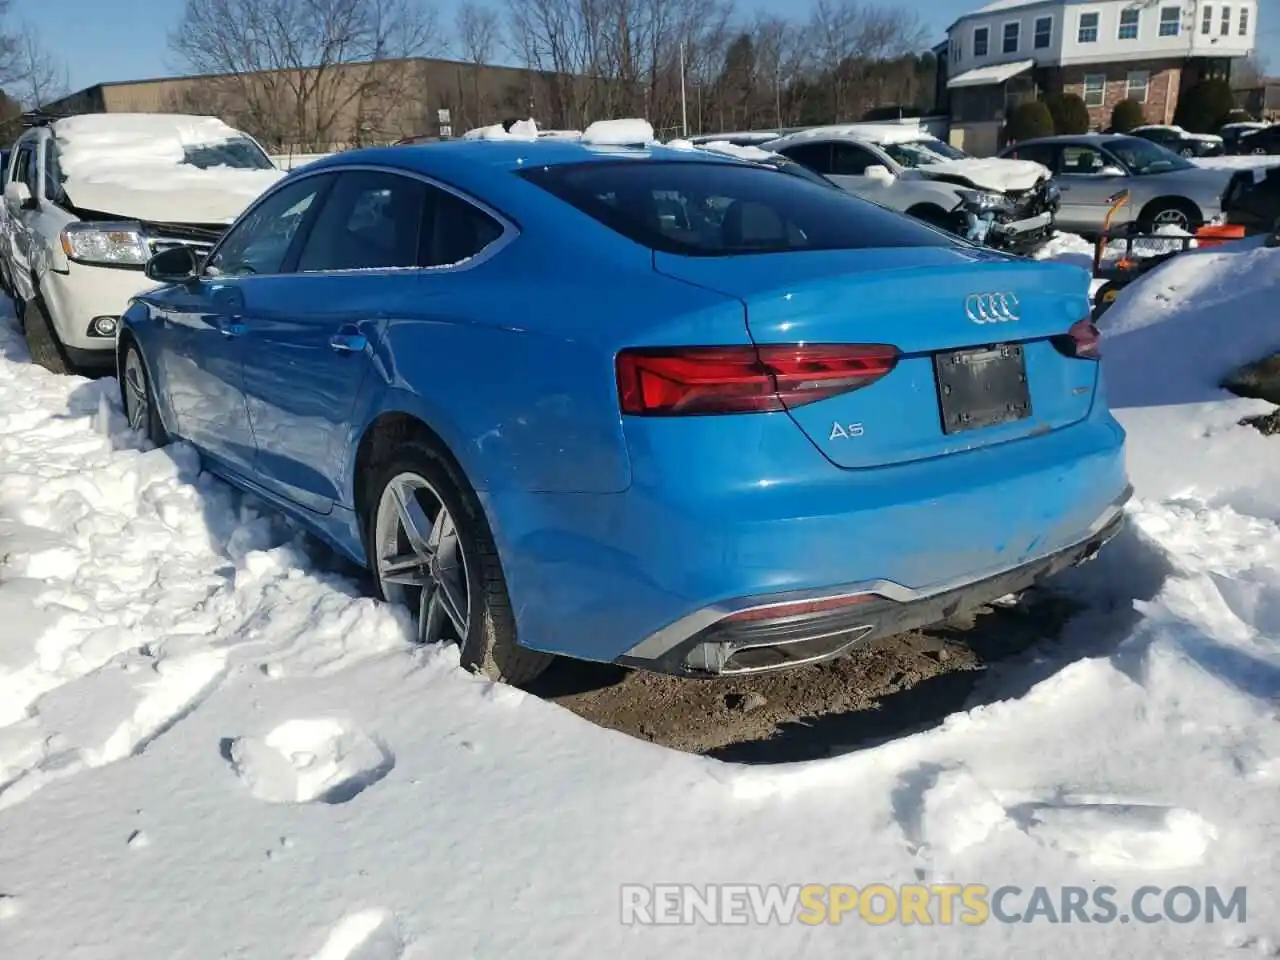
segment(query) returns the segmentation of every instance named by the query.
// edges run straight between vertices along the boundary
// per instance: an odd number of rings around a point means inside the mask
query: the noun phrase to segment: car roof
[[[1137,139],[1128,134],[1113,133],[1109,134],[1097,133],[1069,135],[1061,135],[1033,138],[1019,141],[1006,147],[1005,152],[1022,147],[1040,144],[1107,144],[1122,140]]]
[[[937,139],[921,128],[891,123],[854,123],[816,127],[788,134],[768,143],[772,145],[791,145],[808,141],[850,141],[880,145],[909,142],[932,141]]]

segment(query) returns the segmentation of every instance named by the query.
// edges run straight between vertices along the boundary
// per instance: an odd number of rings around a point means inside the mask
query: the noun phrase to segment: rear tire
[[[56,374],[68,374],[72,372],[70,365],[39,297],[25,303],[21,314],[26,340],[33,362]]]
[[[1203,214],[1191,201],[1180,198],[1171,198],[1156,201],[1144,208],[1139,217],[1139,229],[1145,233],[1153,232],[1161,227],[1168,226],[1176,226],[1191,233],[1204,222]]]
[[[498,552],[478,498],[451,459],[430,442],[415,437],[397,443],[391,456],[370,466],[361,513],[366,553],[380,598],[410,607],[421,643],[458,642],[463,666],[514,686],[528,683],[542,673],[555,657],[517,644],[515,620]]]

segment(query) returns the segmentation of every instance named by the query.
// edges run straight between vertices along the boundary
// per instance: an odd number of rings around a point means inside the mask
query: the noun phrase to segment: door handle
[[[366,349],[368,342],[366,337],[354,331],[343,331],[335,334],[330,338],[329,345],[336,353],[361,353]]]

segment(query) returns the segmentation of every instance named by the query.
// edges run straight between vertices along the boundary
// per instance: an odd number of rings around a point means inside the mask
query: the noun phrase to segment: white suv
[[[93,114],[54,119],[37,117],[12,148],[3,190],[4,217],[0,218],[0,281],[14,300],[34,360],[56,372],[113,369],[116,327],[131,297],[153,286],[142,270],[153,253],[179,244],[208,248],[235,217],[268,186],[283,175],[255,140],[212,117],[153,114]]]
[[[902,125],[866,123],[806,129],[759,145],[763,150],[780,154],[820,173],[849,192],[977,241],[1020,253],[1033,248],[1051,235],[1059,198],[1049,170],[1036,162],[974,158],[917,128]]]

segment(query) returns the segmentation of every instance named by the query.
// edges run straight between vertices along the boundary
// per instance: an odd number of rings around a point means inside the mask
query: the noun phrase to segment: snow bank
[[[1211,169],[1263,169],[1280,166],[1280,157],[1265,155],[1243,155],[1239,156],[1227,156],[1195,158],[1190,161],[1196,165]]]
[[[226,166],[202,169],[183,161],[188,148],[224,143],[245,136],[217,118],[182,115],[148,114],[92,114],[58,120],[54,126],[65,190],[73,202],[82,209],[153,221],[215,223],[232,221],[238,213],[284,174],[278,170],[234,169]]]
[[[1107,317],[1105,375],[1128,432],[1136,495],[1127,532],[1098,558],[1058,582],[1083,608],[1062,637],[988,670],[970,706],[934,729],[866,747],[855,716],[826,718],[832,757],[776,767],[747,767],[678,754],[592,726],[552,704],[462,672],[455,649],[413,649],[407,620],[331,569],[327,554],[259,504],[203,474],[189,447],[151,450],[125,429],[113,382],[53,377],[29,364],[12,320],[0,324],[0,912],[0,954],[9,960],[80,956],[355,960],[598,956],[774,960],[778,957],[1076,958],[1091,955],[1192,959],[1275,956],[1280,949],[1275,841],[1280,832],[1280,442],[1234,424],[1244,405],[1211,389],[1218,368],[1256,350],[1275,335],[1276,253],[1243,245],[1180,256],[1124,294]],[[625,926],[621,885],[671,883],[1014,884],[1004,908],[1022,913],[1038,886],[1058,905],[1065,887],[1113,886],[1121,908],[1140,887],[1247,889],[1247,915],[1213,923],[1049,922],[935,924],[872,923],[850,914],[840,926]]]

